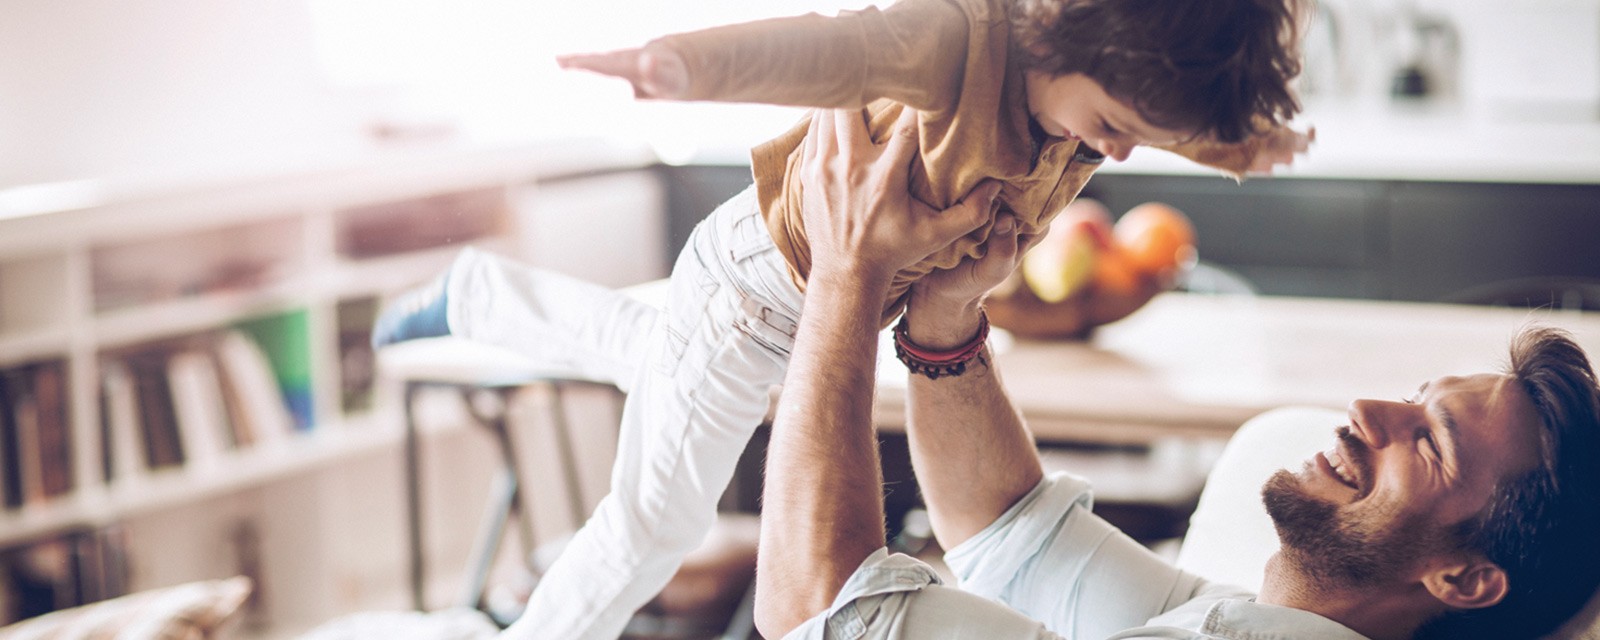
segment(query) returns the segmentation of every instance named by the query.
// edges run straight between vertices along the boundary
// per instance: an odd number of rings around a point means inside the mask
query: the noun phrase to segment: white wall
[[[1485,117],[1574,118],[1593,120],[1600,118],[1600,0],[1526,0],[1510,3],[1497,0],[1320,0],[1321,8],[1334,19],[1314,26],[1325,30],[1331,25],[1338,34],[1338,53],[1346,74],[1342,93],[1386,99],[1394,69],[1417,53],[1424,43],[1409,26],[1413,15],[1431,21],[1441,19],[1459,38],[1455,72],[1440,80],[1449,98]],[[1324,71],[1316,58],[1330,53],[1314,43],[1308,47],[1309,72]]]
[[[795,111],[738,105],[638,104],[620,82],[555,69],[553,54],[639,45],[655,35],[723,23],[815,11],[825,13],[870,4],[870,0],[590,0],[582,3],[518,0],[0,0],[0,189],[30,183],[107,178],[181,181],[319,164],[319,160],[357,157],[383,147],[366,133],[376,120],[455,128],[458,142],[597,133],[652,143],[669,161],[701,156],[706,149],[744,149],[782,129],[795,118]],[[1487,100],[1543,95],[1554,100],[1600,96],[1600,0],[1324,0],[1327,5],[1378,14],[1406,6],[1453,15],[1463,37],[1463,89]],[[1348,36],[1347,53],[1378,49],[1370,33]],[[1346,30],[1374,30],[1370,20],[1351,20]]]
[[[555,69],[554,53],[636,45],[662,33],[739,20],[864,4],[861,0],[767,0],[755,3],[715,0],[686,4],[623,0],[566,3],[537,0],[81,0],[0,0],[0,187],[81,179],[166,182],[328,164],[383,148],[366,131],[378,120],[454,129],[473,140],[606,132],[637,140],[662,131],[694,136],[672,125],[685,116],[705,122],[703,133],[727,135],[726,107],[691,109],[635,105],[622,84]],[[787,113],[746,128],[749,134],[770,136],[794,118]]]
[[[322,80],[314,50],[309,12],[303,2],[222,0],[2,0],[0,8],[0,186],[108,176],[229,173],[329,153],[350,153],[367,145],[360,130],[366,117],[389,99],[380,92],[336,90]]]

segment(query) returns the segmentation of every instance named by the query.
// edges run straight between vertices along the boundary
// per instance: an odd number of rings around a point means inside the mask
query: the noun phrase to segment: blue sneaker
[[[450,334],[447,318],[447,286],[449,275],[448,270],[429,285],[406,293],[384,307],[375,321],[371,337],[372,345],[374,349],[399,342],[416,339],[446,336]]]

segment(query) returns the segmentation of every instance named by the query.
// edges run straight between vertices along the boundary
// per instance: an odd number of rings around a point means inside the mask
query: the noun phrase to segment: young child
[[[661,38],[640,49],[564,57],[562,65],[628,79],[640,98],[750,102],[860,109],[875,140],[887,140],[897,127],[916,137],[918,154],[910,167],[912,194],[931,214],[959,204],[1013,217],[1023,235],[1042,233],[1107,156],[1122,161],[1137,144],[1164,147],[1235,176],[1265,171],[1304,150],[1308,138],[1285,127],[1299,108],[1288,84],[1298,72],[1298,0],[903,0],[889,8],[768,20]],[[808,122],[753,151],[754,186],[723,204],[698,226],[674,266],[667,307],[660,315],[556,277],[471,251],[463,254],[436,289],[383,315],[374,343],[447,333],[507,346],[629,389],[611,491],[539,584],[523,617],[506,632],[514,638],[615,638],[634,611],[658,592],[715,519],[714,508],[750,435],[766,416],[770,386],[782,382],[811,264],[800,213],[798,161]],[[988,224],[897,276],[882,317],[885,326],[900,312],[912,283],[926,274],[976,256],[992,225]]]

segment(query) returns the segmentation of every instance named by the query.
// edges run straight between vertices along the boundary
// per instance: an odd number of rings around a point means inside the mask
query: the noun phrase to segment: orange
[[[1114,238],[1125,250],[1128,259],[1134,268],[1147,273],[1158,273],[1170,270],[1194,258],[1195,231],[1188,218],[1178,209],[1159,202],[1149,202],[1130,209],[1114,226]]]

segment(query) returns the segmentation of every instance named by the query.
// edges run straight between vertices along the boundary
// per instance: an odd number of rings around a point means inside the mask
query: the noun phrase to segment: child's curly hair
[[[1147,121],[1164,128],[1191,130],[1223,142],[1237,142],[1272,125],[1289,121],[1301,108],[1289,82],[1300,73],[1299,33],[1310,12],[1309,0],[1016,0],[1012,19],[1018,52],[1027,68],[1058,75],[1082,73],[1100,83],[1110,95],[1131,104]]]

